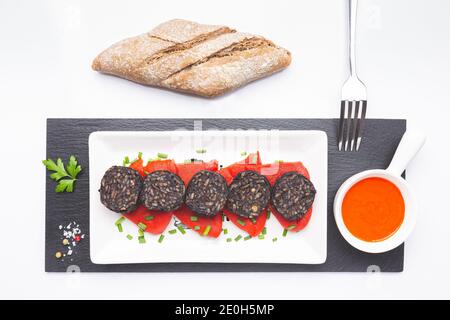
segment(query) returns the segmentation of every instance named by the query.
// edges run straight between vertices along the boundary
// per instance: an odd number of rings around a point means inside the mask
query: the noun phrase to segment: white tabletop
[[[0,162],[2,170],[0,186],[2,217],[0,225],[0,298],[268,298],[450,298],[450,252],[448,245],[450,213],[447,205],[450,155],[447,130],[450,117],[450,43],[448,39],[450,2],[445,0],[360,0],[357,49],[359,74],[368,87],[368,118],[408,118],[408,127],[419,127],[426,131],[429,140],[408,168],[408,178],[423,206],[417,226],[406,243],[404,272],[391,274],[315,273],[255,273],[49,274],[44,272],[45,171],[41,163],[45,155],[47,117],[236,117],[337,117],[341,85],[347,76],[346,41],[346,1],[231,0],[214,5],[209,1],[68,1],[5,1],[0,1],[0,85],[1,135]],[[287,70],[220,98],[208,100],[147,87],[91,71],[90,64],[96,54],[115,41],[147,31],[157,24],[172,18],[183,18],[205,23],[229,25],[240,30],[263,35],[292,51],[293,63]]]

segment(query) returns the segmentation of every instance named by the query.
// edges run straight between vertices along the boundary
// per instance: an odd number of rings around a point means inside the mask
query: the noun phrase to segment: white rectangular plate
[[[324,131],[284,131],[229,130],[225,131],[162,131],[140,132],[93,132],[89,138],[90,206],[90,254],[92,262],[98,264],[181,262],[242,263],[286,263],[319,264],[325,262],[327,250],[327,137]],[[127,220],[123,224],[123,233],[119,232],[114,223],[120,215],[110,211],[101,204],[98,190],[101,179],[106,170],[113,165],[121,165],[125,156],[136,157],[138,152],[143,152],[144,159],[155,157],[158,152],[166,153],[178,163],[191,158],[206,160],[217,159],[221,165],[226,166],[242,159],[241,151],[254,152],[259,150],[263,163],[270,163],[277,160],[290,161],[301,161],[309,171],[311,179],[317,190],[311,219],[306,228],[297,233],[290,232],[283,238],[283,229],[273,215],[266,223],[267,233],[264,239],[253,238],[247,241],[225,241],[230,237],[234,239],[238,234],[245,236],[245,232],[237,228],[230,221],[225,221],[223,227],[228,229],[229,233],[216,239],[201,236],[196,232],[189,230],[183,235],[179,232],[173,235],[166,232],[174,227],[174,217],[165,232],[165,237],[162,243],[158,243],[159,236],[146,233],[146,244],[139,244],[137,238],[137,226]],[[208,151],[202,155],[194,151],[200,148],[204,148]],[[127,239],[126,234],[134,235],[132,240]],[[277,241],[271,241],[276,237]]]

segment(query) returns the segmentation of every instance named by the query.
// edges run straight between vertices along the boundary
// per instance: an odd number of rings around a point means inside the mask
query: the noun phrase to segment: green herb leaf
[[[158,153],[157,156],[159,158],[164,159],[168,158],[168,154],[164,153]]]
[[[185,234],[186,232],[183,226],[182,225],[178,225],[177,228],[182,234]]]
[[[168,233],[171,234],[176,234],[177,230],[175,229],[171,229],[173,230],[169,230]]]
[[[236,236],[234,240],[237,242],[238,241],[242,238],[242,235],[237,235],[239,236]]]
[[[77,179],[77,175],[82,171],[81,166],[77,162],[75,156],[71,155],[66,169],[63,162],[59,157],[55,163],[52,159],[43,160],[42,162],[46,167],[50,171],[54,171],[50,175],[51,179],[58,182],[58,183],[54,191],[58,193],[65,192],[73,192],[74,188],[74,183]]]
[[[132,240],[133,238],[134,237],[130,234],[129,233],[126,237],[129,239],[127,240]]]
[[[73,192],[73,188],[75,180],[76,179],[62,179],[61,181],[60,179],[55,189],[55,192],[59,193],[64,192]]]
[[[165,236],[162,234],[161,234],[158,240],[158,243],[162,243],[162,241],[163,241]]]
[[[250,235],[246,235],[248,236],[244,237],[244,241],[250,240],[252,237]]]
[[[76,179],[77,176],[82,169],[80,165],[79,166],[76,159],[74,155],[70,156],[68,165],[67,166],[67,171],[72,178],[75,179]]]

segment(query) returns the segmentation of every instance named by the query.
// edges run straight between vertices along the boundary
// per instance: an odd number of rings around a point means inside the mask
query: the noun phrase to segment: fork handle
[[[349,49],[350,75],[352,76],[356,76],[356,56],[355,52],[356,42],[356,30],[357,14],[358,0],[349,0]]]

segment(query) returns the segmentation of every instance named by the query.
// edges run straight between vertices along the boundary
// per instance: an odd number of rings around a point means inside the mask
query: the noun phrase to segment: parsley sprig
[[[58,183],[54,191],[58,193],[65,192],[73,192],[74,188],[74,184],[77,179],[77,175],[79,174],[82,169],[80,165],[78,165],[76,157],[72,155],[69,159],[67,166],[65,167],[63,162],[59,157],[56,162],[51,159],[44,160],[42,161],[48,170],[54,172],[50,176],[51,179],[58,182]]]

